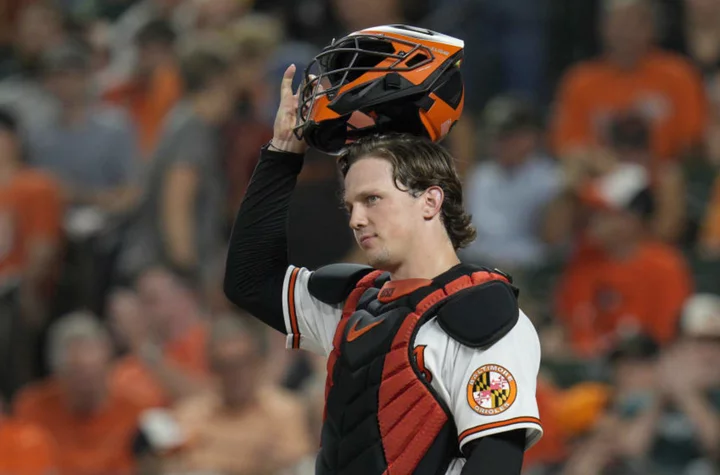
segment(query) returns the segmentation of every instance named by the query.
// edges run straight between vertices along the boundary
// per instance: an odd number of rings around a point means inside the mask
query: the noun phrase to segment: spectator
[[[651,217],[649,230],[657,238],[669,243],[679,243],[687,237],[685,232],[687,227],[686,208],[686,185],[682,166],[677,162],[655,160],[651,150],[650,138],[650,126],[642,116],[634,112],[617,114],[609,124],[607,148],[599,149],[587,156],[590,160],[573,160],[566,163],[565,172],[564,189],[548,207],[542,227],[542,235],[548,243],[560,244],[572,241],[584,221],[586,212],[576,198],[579,191],[594,178],[611,173],[619,166],[629,163],[644,167],[649,175],[653,199],[656,205]]]
[[[108,91],[104,96],[105,100],[128,109],[139,133],[139,147],[145,160],[151,158],[161,133],[161,128],[166,116],[181,96],[182,86],[174,51],[176,35],[170,24],[162,20],[155,20],[150,22],[139,31],[135,40],[138,50],[138,58],[134,76],[124,83]]]
[[[0,473],[16,475],[45,475],[56,472],[58,468],[58,459],[57,448],[51,435],[41,427],[17,420],[4,414],[2,399],[0,397]]]
[[[720,62],[720,38],[718,28],[720,20],[720,5],[713,0],[683,0],[684,11],[684,52],[695,64],[702,73],[706,80],[711,80],[717,75]]]
[[[489,101],[498,94],[514,94],[521,95],[544,109],[547,105],[549,62],[558,56],[558,49],[551,50],[552,54],[548,54],[548,42],[550,38],[548,25],[552,8],[560,9],[572,16],[562,25],[565,34],[578,26],[568,24],[567,21],[583,23],[578,14],[582,12],[580,5],[560,5],[559,1],[536,0],[531,2],[526,0],[513,0],[501,2],[491,2],[479,0],[451,0],[436,3],[435,10],[423,22],[423,26],[454,35],[465,40],[468,47],[463,66],[466,84],[473,84],[466,91],[465,106],[467,111],[475,115],[482,111]],[[575,46],[579,43],[578,38],[573,38]]]
[[[302,405],[278,386],[264,381],[264,362],[267,355],[267,330],[246,318],[235,316],[220,317],[213,325],[208,345],[208,352],[213,373],[218,383],[218,391],[195,396],[176,406],[170,413],[178,425],[179,439],[185,442],[180,446],[151,446],[153,451],[171,452],[162,463],[162,473],[179,474],[205,472],[232,473],[236,475],[254,475],[260,473],[279,473],[298,464],[311,450],[308,440],[307,424]],[[146,440],[159,440],[151,427],[146,425],[144,429]]]
[[[223,245],[222,227],[224,223],[223,192],[224,183],[220,166],[220,128],[229,116],[234,100],[234,90],[228,64],[218,56],[204,52],[195,52],[184,61],[183,71],[186,95],[167,117],[163,133],[147,177],[146,193],[126,239],[126,247],[120,256],[120,273],[127,278],[133,278],[143,269],[156,264],[170,267],[197,280],[206,292],[213,278],[212,265],[214,256]]]
[[[647,219],[654,207],[647,171],[640,165],[626,164],[598,179],[583,192],[583,199],[590,206],[591,212],[584,243],[575,253],[568,264],[557,290],[557,311],[575,351],[584,358],[607,355],[618,339],[628,332],[643,331],[665,346],[676,337],[676,330],[681,308],[692,289],[692,278],[683,257],[678,250],[649,237]]]
[[[224,170],[228,179],[228,200],[229,222],[233,223],[258,158],[257,150],[272,138],[272,121],[275,116],[268,116],[268,111],[274,112],[276,108],[274,93],[277,89],[268,80],[270,69],[269,61],[280,44],[282,37],[281,25],[275,19],[257,15],[248,15],[233,25],[231,40],[236,46],[232,67],[238,91],[238,98],[235,109],[224,131],[226,153],[223,162]]]
[[[715,180],[711,199],[707,206],[706,213],[702,226],[698,244],[699,249],[706,258],[715,259],[720,258],[720,175]]]
[[[539,118],[528,103],[509,97],[497,97],[487,105],[484,122],[492,141],[492,158],[475,166],[468,178],[466,185],[468,211],[473,217],[473,224],[478,232],[478,238],[465,250],[463,258],[477,263],[505,269],[514,274],[529,267],[541,264],[547,256],[547,249],[539,235],[539,223],[545,207],[559,192],[561,185],[561,177],[556,163],[540,151],[540,127]]]
[[[650,0],[604,0],[602,26],[604,53],[602,57],[575,66],[565,75],[559,91],[552,133],[552,141],[556,152],[561,158],[571,160],[591,160],[587,153],[607,144],[607,132],[609,124],[615,114],[631,111],[641,114],[651,125],[651,139],[653,156],[659,160],[676,160],[701,141],[706,119],[706,102],[700,75],[685,59],[656,49],[653,45],[654,26]]]
[[[0,60],[0,80],[15,75],[32,76],[39,71],[41,57],[47,48],[63,39],[65,34],[62,23],[62,12],[55,7],[51,1],[27,1],[19,8],[15,26],[15,35],[10,54]]]
[[[529,473],[546,473],[558,474],[571,454],[575,441],[584,437],[597,423],[608,404],[611,389],[602,383],[586,382],[575,384],[565,390],[551,382],[547,377],[541,376],[538,382],[538,404],[544,420],[543,425],[545,430],[543,438],[548,435],[546,442],[539,443],[526,453],[524,460],[524,468],[530,469]],[[584,475],[588,472],[581,471],[572,472]]]
[[[195,1],[171,0],[138,0],[121,14],[118,19],[110,25],[110,30],[108,34],[111,39],[109,44],[110,63],[98,75],[98,87],[102,93],[128,81],[132,76],[138,60],[138,53],[135,40],[140,30],[153,20],[164,20],[169,22],[177,34],[183,35],[191,32],[195,19],[194,9]]]
[[[702,220],[698,245],[702,253],[711,258],[720,258],[720,178],[716,176],[709,201],[704,211],[704,216]],[[720,73],[711,81],[713,93],[711,97],[710,118],[710,124],[707,131],[706,142],[707,161],[716,169],[720,164]]]
[[[60,474],[75,475],[95,475],[99,473],[111,473],[121,475],[133,473],[134,465],[131,452],[131,442],[137,427],[140,408],[120,395],[109,390],[108,384],[111,351],[109,337],[105,329],[92,314],[74,313],[61,318],[50,328],[48,353],[52,374],[51,378],[25,388],[18,396],[15,402],[15,415],[21,420],[44,427],[51,433],[58,448]]]
[[[245,16],[252,7],[253,0],[195,0],[194,5],[195,20],[193,33],[190,35],[192,41],[198,40],[204,42],[216,41],[229,34],[232,35],[231,30],[234,29],[234,24]]]
[[[64,27],[61,13],[48,1],[27,1],[19,13],[14,29],[15,33],[14,41],[8,55],[0,59],[0,104],[15,113],[24,130],[46,126],[56,112],[56,105],[40,83],[42,56],[50,47],[64,41],[67,35]]]
[[[524,455],[523,468],[531,474],[534,469],[546,468],[548,471],[559,466],[564,462],[569,452],[568,438],[559,423],[560,415],[563,410],[562,403],[562,391],[544,376],[538,378],[537,394],[538,410],[542,414],[543,428],[543,438]]]
[[[22,162],[22,145],[18,135],[19,127],[13,116],[4,111],[0,111],[0,250],[0,345],[0,393],[8,397],[23,384],[30,382],[36,375],[39,367],[36,349],[39,343],[39,335],[48,316],[48,300],[52,297],[53,281],[60,263],[61,227],[63,209],[60,188],[53,178],[42,172],[26,168]]]
[[[704,145],[705,159],[711,164],[715,166],[720,166],[720,71],[716,75],[708,80],[709,115],[708,124],[705,131],[705,141]]]
[[[30,151],[30,162],[33,166],[52,172],[62,183],[69,204],[75,207],[95,207],[106,213],[122,213],[128,211],[134,204],[137,197],[137,188],[133,176],[138,156],[134,131],[126,115],[119,110],[99,105],[90,96],[88,80],[88,58],[84,48],[69,42],[54,47],[43,58],[43,69],[47,87],[61,106],[60,113],[50,126],[32,130],[29,137]]]
[[[595,433],[580,447],[566,469],[569,474],[582,473],[593,474],[597,473],[679,475],[713,474],[718,460],[720,443],[720,372],[715,363],[720,357],[720,296],[698,294],[689,299],[683,310],[680,340],[666,352],[660,353],[653,341],[646,337],[637,336],[622,343],[613,353],[615,404]]]
[[[74,276],[79,282],[75,290],[62,294],[61,309],[66,312],[81,306],[99,312],[120,236],[118,228],[137,201],[139,190],[136,173],[139,158],[135,134],[128,116],[120,109],[100,104],[90,91],[88,52],[78,43],[66,42],[55,46],[43,56],[44,82],[58,104],[57,114],[47,126],[32,128],[28,133],[29,159],[31,166],[50,172],[60,181],[68,208],[63,224],[70,243],[68,250],[68,269],[74,268]]]
[[[137,295],[127,292],[116,292],[111,301],[111,317],[119,337],[130,352],[118,362],[112,380],[114,390],[124,393],[145,407],[166,406],[202,388],[208,371],[205,349],[206,345],[206,324],[194,291],[179,278],[162,269],[150,269],[142,274],[136,283]]]
[[[115,288],[109,292],[106,311],[112,335],[117,349],[120,354],[125,354],[133,350],[133,346],[142,341],[147,337],[147,331],[148,323],[146,318],[139,298],[136,292],[129,288]]]
[[[579,441],[576,449],[564,468],[563,474],[570,475],[580,473],[591,475],[610,473],[621,475],[639,475],[647,473],[658,473],[651,469],[647,456],[653,430],[660,414],[660,406],[654,391],[655,387],[659,349],[652,339],[641,334],[630,336],[619,342],[610,355],[614,388],[613,405],[595,426],[594,431]]]
[[[609,152],[614,162],[625,163],[635,163],[645,167],[649,170],[652,187],[653,197],[657,205],[651,221],[651,230],[656,237],[669,243],[676,243],[683,235],[685,219],[685,201],[686,193],[683,173],[679,164],[675,162],[660,162],[653,159],[650,141],[650,128],[646,121],[636,114],[617,116],[611,124],[610,129]]]
[[[655,428],[651,454],[654,464],[653,469],[664,475],[676,474],[687,475],[698,473],[710,473],[720,465],[720,369],[717,363],[720,359],[720,296],[709,294],[695,294],[685,305],[680,325],[681,339],[661,359],[658,373],[656,377],[660,396],[664,402],[662,415]]]

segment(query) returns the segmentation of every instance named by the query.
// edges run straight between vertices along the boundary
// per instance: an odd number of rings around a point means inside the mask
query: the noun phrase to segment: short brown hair
[[[353,164],[363,158],[370,156],[385,159],[391,163],[393,170],[393,177],[396,187],[413,195],[418,195],[434,185],[443,189],[444,197],[441,210],[441,219],[455,250],[465,247],[475,239],[476,231],[471,223],[471,217],[464,210],[462,184],[454,164],[454,159],[442,146],[426,138],[404,134],[388,134],[368,137],[359,140],[348,147],[338,160],[340,170],[344,179]]]

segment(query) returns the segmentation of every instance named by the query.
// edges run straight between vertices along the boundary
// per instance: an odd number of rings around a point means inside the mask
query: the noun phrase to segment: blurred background
[[[269,332],[225,301],[222,289],[225,248],[233,220],[263,144],[270,140],[281,74],[291,62],[303,68],[323,46],[349,32],[379,24],[410,23],[465,39],[465,114],[445,143],[456,157],[479,239],[461,254],[465,261],[500,268],[512,274],[521,289],[521,304],[542,335],[543,361],[537,394],[545,437],[527,453],[525,474],[534,475],[710,475],[720,470],[720,0],[0,0],[0,474],[124,475],[128,474],[311,475],[319,436],[325,376],[323,358],[285,351],[283,336]],[[290,227],[291,263],[312,268],[339,261],[361,262],[339,203],[337,174],[331,158],[310,152],[293,198]]]

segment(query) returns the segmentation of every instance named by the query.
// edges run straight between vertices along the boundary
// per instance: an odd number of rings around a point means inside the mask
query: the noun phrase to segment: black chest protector
[[[452,460],[460,456],[457,431],[450,410],[435,391],[414,358],[414,341],[421,325],[436,316],[440,326],[449,336],[470,347],[484,349],[494,344],[514,327],[518,319],[517,290],[511,284],[511,279],[498,271],[473,266],[459,265],[433,280],[390,281],[387,274],[356,266],[336,265],[320,269],[313,274],[309,286],[313,295],[325,302],[335,304],[345,301],[344,311],[336,331],[328,364],[325,415],[321,438],[321,450],[317,460],[316,473],[323,475],[429,475],[444,474]]]

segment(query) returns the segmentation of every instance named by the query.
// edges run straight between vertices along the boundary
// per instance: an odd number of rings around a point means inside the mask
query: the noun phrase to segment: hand
[[[292,82],[296,69],[295,65],[290,65],[285,72],[282,80],[280,94],[280,102],[274,124],[274,135],[270,145],[272,149],[293,153],[304,153],[307,148],[307,144],[302,140],[298,140],[293,131],[296,123],[297,112],[299,104],[299,93],[292,94]]]
[[[587,155],[588,152],[581,152],[579,151],[567,156],[563,162],[563,174],[566,189],[576,192],[580,191],[587,181],[589,175]]]
[[[592,150],[590,154],[586,158],[586,164],[589,174],[593,177],[597,177],[602,176],[612,171],[618,165],[618,158],[612,151],[606,148],[597,148]]]

